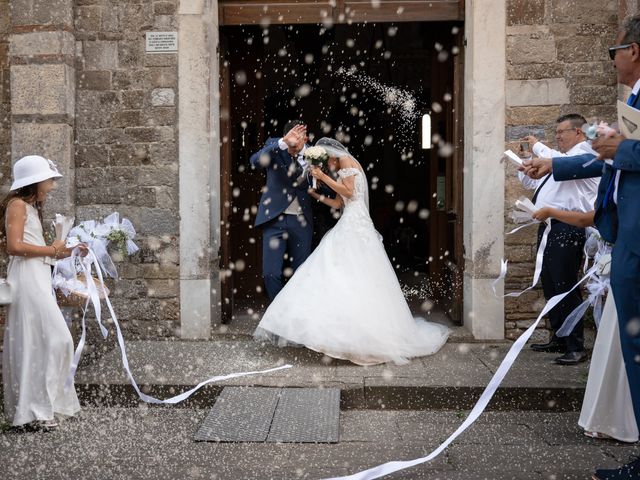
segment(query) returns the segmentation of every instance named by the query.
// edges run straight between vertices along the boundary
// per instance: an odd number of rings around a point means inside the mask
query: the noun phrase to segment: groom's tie
[[[603,201],[603,207],[606,207],[608,203],[614,201],[615,188],[615,184],[618,173],[616,168],[612,167],[611,177],[607,189],[606,194]],[[634,105],[637,98],[639,94],[632,93],[629,97],[627,101],[627,105],[632,106]]]

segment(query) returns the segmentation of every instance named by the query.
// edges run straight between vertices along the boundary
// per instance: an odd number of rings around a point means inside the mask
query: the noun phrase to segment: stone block
[[[552,21],[558,23],[583,24],[617,24],[618,20],[618,0],[552,0],[551,5],[551,15]]]
[[[9,68],[9,44],[0,42],[0,72],[1,70]]]
[[[130,90],[120,92],[121,101],[123,108],[130,109],[140,109],[144,106],[145,90]]]
[[[154,88],[177,88],[178,82],[177,67],[156,67],[149,69],[149,76],[150,86]]]
[[[102,5],[91,5],[89,6],[78,6],[76,10],[75,22],[76,30],[80,32],[96,32],[101,30],[102,24],[102,16],[105,9]]]
[[[161,1],[159,2],[154,2],[153,7],[155,15],[176,15],[176,6],[174,2]]]
[[[530,262],[534,261],[534,251],[531,247],[531,245],[508,245],[505,249],[506,258],[511,262]]]
[[[13,34],[11,38],[11,43],[10,52],[12,56],[24,56],[26,57],[44,55],[75,55],[75,40],[72,33],[63,31],[54,31],[52,32],[33,32]]]
[[[115,72],[114,71],[113,80],[114,88],[122,90],[147,90],[147,74],[146,70],[120,70]]]
[[[112,165],[122,166],[143,165],[149,164],[151,160],[149,153],[149,145],[145,144],[126,144],[122,145],[114,145],[111,150]]]
[[[102,14],[102,19],[101,30],[104,32],[120,32],[120,21],[117,8],[107,8]]]
[[[165,166],[153,166],[141,168],[137,171],[138,175],[137,180],[138,184],[142,186],[175,186],[178,182],[178,170],[177,165],[169,165]]]
[[[173,66],[177,65],[177,56],[174,52],[169,54],[146,54],[144,60],[145,66],[150,67]]]
[[[157,128],[153,127],[129,127],[125,129],[125,134],[134,142],[142,142],[147,143],[160,141],[160,137],[161,133]]]
[[[176,185],[172,187],[160,186],[162,187],[156,187],[156,204],[158,208],[171,209],[178,210],[179,206],[179,194],[177,182],[177,177],[176,179]]]
[[[118,42],[118,56],[120,68],[142,67],[144,62],[145,50],[145,39],[134,39],[132,40]]]
[[[141,208],[138,215],[136,226],[136,230],[142,235],[179,235],[179,219],[177,213],[172,210],[168,210]]]
[[[175,90],[171,88],[157,88],[151,91],[151,104],[156,107],[163,106],[175,106]]]
[[[142,124],[142,115],[140,110],[125,110],[114,112],[111,116],[111,127],[133,127],[138,126]]]
[[[83,50],[84,70],[114,70],[118,68],[118,42],[114,41],[107,41],[97,40],[84,42]]]
[[[6,104],[10,104],[10,97],[11,93],[10,84],[10,71],[7,67],[6,69],[0,69],[0,103]]]
[[[547,36],[529,35],[518,35],[507,37],[507,57],[511,64],[553,63],[556,59],[556,44],[553,38]]]
[[[144,32],[152,29],[153,25],[153,6],[150,4],[135,4],[121,3],[119,7],[120,12],[119,16],[120,20],[120,28],[128,38],[138,38],[140,32]]]
[[[105,128],[111,126],[111,114],[119,110],[119,99],[117,92],[111,91],[78,90],[77,99],[78,105],[76,114],[78,125],[84,128]],[[103,143],[101,142],[89,142],[92,143]]]
[[[506,102],[507,106],[539,106],[565,104],[570,102],[569,91],[565,78],[552,78],[541,80],[507,80],[506,97]]]
[[[147,280],[147,296],[153,298],[176,298],[179,294],[179,281],[173,279],[165,280],[162,279],[158,280]]]
[[[583,105],[575,106],[569,105],[560,109],[562,114],[570,113],[578,109],[581,114],[590,122],[597,120],[602,120],[611,123],[617,121],[617,110],[615,104],[605,105],[589,105],[581,104]]]
[[[125,204],[152,208],[156,206],[155,189],[150,187],[146,188],[142,187],[123,184],[113,185],[107,185],[101,184],[97,187],[95,183],[87,188],[77,188],[77,202],[82,205],[103,204]]]
[[[574,36],[567,38],[559,38],[557,41],[558,59],[563,62],[570,64],[580,62],[608,61],[607,44],[603,38],[599,36],[582,36]]]
[[[72,116],[75,112],[75,80],[74,69],[64,64],[54,64],[52,65],[12,65],[11,70],[11,94],[12,114],[17,115],[35,115],[64,114]]]
[[[112,87],[112,71],[85,71],[77,75],[78,83],[78,89],[83,90],[110,90]]]
[[[506,131],[506,141],[517,141],[524,137],[528,135],[532,135],[538,138],[545,138],[545,127],[542,125],[517,125],[515,126],[508,126],[505,131]]]
[[[9,33],[11,25],[10,24],[10,4],[8,0],[0,0],[0,35],[5,33]]]
[[[514,25],[531,24],[535,25],[544,23],[545,13],[545,0],[508,0],[507,5],[507,25]]]
[[[50,159],[55,163],[63,176],[57,183],[57,187],[51,194],[48,202],[49,208],[56,211],[46,211],[49,216],[53,213],[74,214],[74,194],[72,186],[74,185],[74,170],[72,166],[73,150],[73,128],[65,124],[14,123],[12,126],[11,147],[13,161],[30,154],[38,154]]]
[[[11,0],[11,21],[14,26],[27,25],[63,25],[69,27],[73,27],[74,23],[73,13],[74,5],[74,0],[57,0],[54,2],[44,2],[41,0]]]
[[[599,86],[577,85],[571,89],[571,104],[594,105],[608,105],[615,104],[617,97],[617,91],[615,87],[607,86]]]
[[[151,162],[155,165],[177,165],[178,161],[178,152],[176,142],[164,142],[162,143],[155,143],[150,145],[150,156]]]
[[[541,107],[533,106],[531,107],[511,107],[506,109],[506,121],[507,125],[541,125],[555,123],[555,121],[560,115],[560,110],[558,106],[547,106]]]
[[[510,61],[507,64],[507,79],[512,80],[538,80],[552,78],[558,78],[564,75],[564,68],[562,64],[556,63],[532,64],[515,64]]]
[[[75,152],[75,165],[77,168],[98,167],[104,167],[109,165],[110,161],[110,148],[106,145],[92,145],[84,146],[76,145]]]
[[[177,109],[174,107],[156,107],[147,109],[143,113],[143,120],[142,124],[149,126],[169,126],[177,124]]]

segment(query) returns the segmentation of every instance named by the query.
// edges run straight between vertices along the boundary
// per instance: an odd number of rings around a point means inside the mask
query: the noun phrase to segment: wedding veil
[[[345,146],[338,141],[334,139],[326,137],[322,137],[316,142],[315,146],[324,148],[323,149],[327,152],[329,156],[338,158],[345,157],[349,157],[356,162],[364,180],[364,199],[368,210],[369,208],[369,200],[368,183],[366,175],[362,166],[358,161],[348,150]]]

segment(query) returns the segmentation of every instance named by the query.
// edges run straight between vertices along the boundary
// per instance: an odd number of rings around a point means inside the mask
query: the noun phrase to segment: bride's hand
[[[315,178],[319,180],[321,180],[327,175],[320,168],[313,166],[312,166],[310,170],[310,174]]]

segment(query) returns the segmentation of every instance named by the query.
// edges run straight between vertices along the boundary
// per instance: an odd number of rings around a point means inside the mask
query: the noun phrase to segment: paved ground
[[[111,347],[102,355],[88,356],[79,367],[77,383],[84,409],[79,418],[63,422],[60,431],[49,433],[20,433],[6,429],[0,436],[0,464],[3,478],[133,479],[196,478],[219,479],[318,479],[351,473],[389,460],[410,459],[426,455],[457,428],[496,370],[511,344],[467,343],[463,330],[435,356],[417,359],[404,366],[359,367],[346,362],[334,361],[305,349],[281,349],[257,343],[235,331],[208,342],[173,341],[169,342],[134,341],[126,342],[133,373],[145,390],[160,397],[172,395],[210,376],[238,371],[262,369],[289,362],[294,368],[267,375],[242,378],[207,387],[188,402],[174,407],[150,407],[139,403],[121,368],[119,352]],[[585,438],[576,423],[587,376],[588,364],[568,368],[553,364],[554,354],[539,354],[526,349],[517,361],[489,408],[479,421],[436,460],[389,478],[457,480],[501,479],[567,480],[588,479],[594,467],[614,467],[640,451],[640,447]],[[191,440],[223,385],[270,386],[339,387],[342,393],[341,436],[339,444],[227,444],[201,443]]]
[[[344,361],[336,361],[302,348],[278,348],[243,339],[202,342],[175,341],[167,342],[135,341],[127,342],[127,352],[134,375],[140,385],[146,385],[147,391],[163,397],[177,393],[212,376],[234,372],[260,370],[287,363],[293,364],[293,368],[264,375],[230,380],[208,387],[203,393],[194,395],[194,401],[210,405],[222,385],[312,387],[336,387],[342,389],[342,408],[400,408],[420,409],[441,408],[458,409],[471,408],[499,365],[510,344],[482,344],[448,343],[436,355],[416,359],[407,365],[385,365],[370,367],[360,367]],[[579,408],[587,376],[588,363],[570,367],[555,365],[552,360],[558,355],[537,353],[526,348],[507,377],[491,407],[503,409],[547,409],[574,410]],[[115,348],[92,363],[82,362],[75,381],[87,402],[95,396],[99,405],[110,399],[120,405],[137,403],[122,368],[119,351]]]
[[[221,444],[192,442],[192,436],[207,413],[207,409],[166,408],[102,408],[84,408],[80,417],[63,423],[60,431],[49,433],[26,433],[6,432],[0,435],[0,461],[3,479],[45,478],[58,479],[271,479],[278,480],[310,478],[315,479],[351,473],[385,461],[423,457],[459,425],[466,412],[436,411],[391,411],[349,410],[341,413],[341,442],[333,445],[291,444]],[[587,479],[595,466],[613,467],[633,454],[640,454],[640,448],[611,442],[590,440],[582,435],[576,423],[577,413],[520,412],[488,412],[443,454],[432,462],[395,475],[388,478],[460,480],[500,479],[569,480]]]

